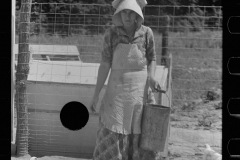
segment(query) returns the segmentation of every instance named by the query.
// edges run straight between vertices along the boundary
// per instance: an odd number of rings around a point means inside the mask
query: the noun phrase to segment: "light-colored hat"
[[[116,10],[112,18],[113,19],[113,23],[117,26],[119,26],[123,25],[122,22],[120,14],[119,14],[122,10],[127,9],[131,10],[135,12],[139,15],[137,19],[137,21],[138,25],[142,24],[144,20],[143,14],[142,11],[143,7],[146,6],[147,2],[146,0],[114,0],[112,3],[113,8],[117,9]]]

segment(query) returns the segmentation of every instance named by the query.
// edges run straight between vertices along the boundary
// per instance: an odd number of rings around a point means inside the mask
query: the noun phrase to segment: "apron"
[[[150,90],[150,94],[148,92],[150,89],[147,84],[147,61],[145,56],[143,52],[139,50],[137,44],[125,44],[121,43],[117,45],[117,46],[113,54],[112,66],[107,88],[105,94],[103,98],[102,103],[100,110],[100,119],[105,126],[107,128],[115,132],[126,134],[130,134],[132,133],[137,134],[141,134],[141,121],[143,106],[147,92],[149,95],[148,98],[148,103],[155,103],[154,97],[152,92]]]

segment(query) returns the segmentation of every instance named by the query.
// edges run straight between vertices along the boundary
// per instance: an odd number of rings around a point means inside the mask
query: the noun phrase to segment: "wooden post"
[[[32,0],[22,0],[21,3],[20,23],[19,38],[19,49],[18,60],[16,78],[16,97],[17,103],[16,101],[17,111],[17,133],[16,138],[17,152],[17,156],[24,156],[28,154],[28,138],[29,134],[28,129],[28,111],[26,89],[27,79],[29,71],[29,61],[30,57],[29,46],[30,26],[31,6]]]
[[[164,20],[165,24],[165,26],[162,33],[162,54],[161,65],[167,66],[168,68],[169,64],[169,63],[167,59],[168,55],[167,51],[168,47],[168,37],[169,27],[170,17],[168,16],[166,16]]]
[[[165,26],[162,32],[162,52],[161,65],[163,65],[168,68],[168,75],[167,80],[166,93],[159,93],[159,99],[161,100],[161,104],[167,106],[171,107],[172,102],[172,90],[171,86],[172,80],[171,82],[172,64],[172,55],[168,53],[168,37],[169,29],[170,17],[168,16],[167,15],[164,19],[164,24]],[[169,158],[168,151],[168,146],[169,148],[168,142],[169,144],[170,128],[170,117],[169,119],[169,123],[168,130],[167,134],[168,134],[165,144],[164,151],[159,153],[162,156],[160,157],[164,157],[167,159]],[[166,95],[167,93],[168,97]]]

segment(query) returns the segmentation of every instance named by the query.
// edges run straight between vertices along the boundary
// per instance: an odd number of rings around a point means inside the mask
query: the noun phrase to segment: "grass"
[[[222,68],[222,31],[205,31],[201,32],[191,33],[190,32],[184,33],[169,33],[169,41],[168,39],[169,47],[168,52],[173,55],[173,69],[172,73],[173,85],[173,99],[178,99],[175,101],[173,101],[173,106],[177,105],[177,106],[185,104],[184,100],[189,101],[193,101],[200,98],[207,91],[213,88],[221,88]],[[38,36],[31,36],[29,40],[31,44],[48,44],[73,45],[77,45],[80,55],[81,60],[86,63],[99,63],[101,59],[101,54],[103,39],[103,35],[80,35],[63,38],[58,36],[52,36],[40,35]],[[155,41],[156,52],[158,56],[158,60],[157,62],[159,65],[161,57],[162,39],[161,35],[154,33]],[[18,42],[18,38],[16,35],[16,42]]]

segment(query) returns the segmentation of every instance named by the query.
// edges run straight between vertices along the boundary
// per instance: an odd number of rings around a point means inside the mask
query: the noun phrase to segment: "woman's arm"
[[[161,89],[161,87],[159,83],[155,78],[156,65],[156,61],[153,61],[149,62],[149,63],[147,67],[148,76],[148,80],[149,86],[151,88],[153,92],[158,91],[162,90]]]
[[[155,49],[155,45],[153,33],[151,28],[149,27],[148,26],[147,31],[146,36],[147,34],[146,41],[146,56],[148,64],[147,67],[148,74],[148,78],[154,78],[156,69],[156,61],[157,59]]]
[[[156,64],[156,60],[157,60],[156,58],[155,45],[153,33],[151,29],[151,28],[148,27],[147,34],[147,40],[146,55],[148,62],[147,68],[148,76],[148,81],[149,85],[152,90],[153,91],[160,90],[161,88],[158,82],[155,78]]]
[[[90,109],[92,112],[96,112],[96,105],[98,101],[99,98],[99,94],[104,84],[109,73],[109,71],[111,67],[112,60],[112,56],[113,52],[112,53],[111,36],[111,30],[109,29],[107,30],[106,31],[104,36],[103,49],[103,50],[101,54],[102,56],[102,58],[98,71],[97,81],[94,94],[90,103]]]
[[[94,95],[97,96],[98,96],[104,84],[109,73],[110,67],[111,69],[112,58],[113,50],[112,52],[111,38],[111,34],[112,30],[111,28],[107,30],[106,31],[104,35],[103,48],[102,54],[101,52],[102,58],[102,59],[99,67],[97,81]]]
[[[98,70],[98,74],[96,86],[94,94],[94,97],[98,97],[101,90],[104,84],[109,73],[110,67],[111,69],[111,64],[107,62],[101,62]]]
[[[155,77],[156,65],[156,61],[152,61],[150,62],[149,63],[147,67],[148,77],[149,78],[154,78]]]

